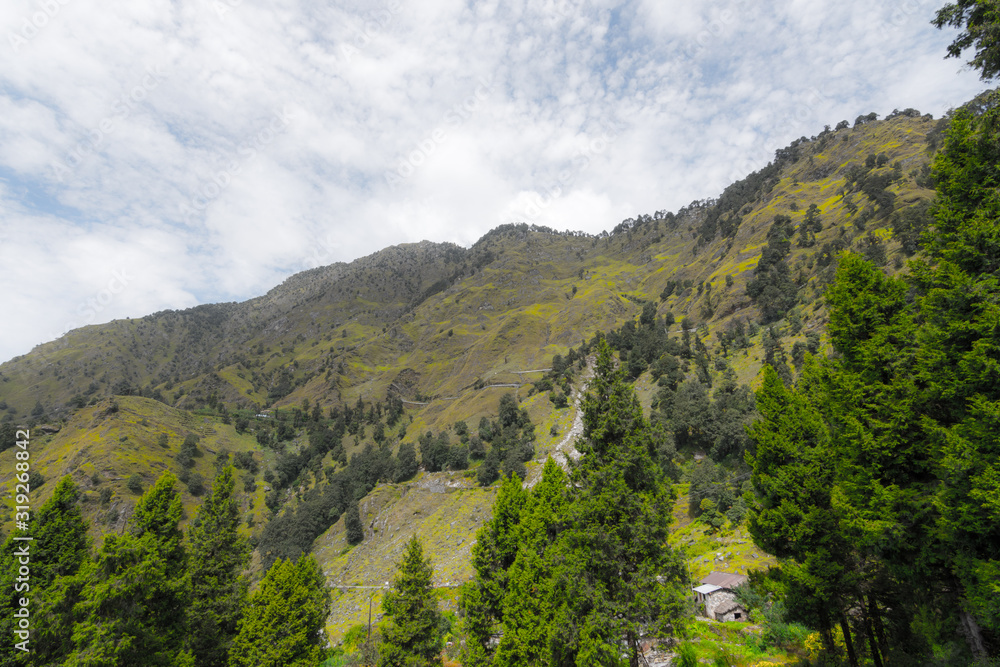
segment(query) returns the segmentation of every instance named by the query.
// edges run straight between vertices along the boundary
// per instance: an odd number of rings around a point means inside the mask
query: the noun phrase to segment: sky
[[[985,89],[974,71],[944,54],[955,33],[929,25],[942,0],[773,0],[495,1],[415,0],[2,0],[0,15],[0,362],[80,326],[206,303],[252,299],[298,271],[361,257],[393,244],[428,240],[469,245],[498,224],[518,221],[597,234],[628,218],[718,196],[727,185],[768,164],[777,148],[858,115],[913,108],[938,117]]]

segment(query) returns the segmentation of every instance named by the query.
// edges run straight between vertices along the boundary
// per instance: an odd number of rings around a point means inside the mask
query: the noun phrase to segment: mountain
[[[265,407],[298,404],[304,397],[327,405],[354,399],[356,395],[381,396],[401,372],[422,395],[448,396],[487,377],[517,378],[509,372],[541,364],[553,354],[638,314],[640,300],[656,299],[670,280],[712,291],[684,287],[660,304],[659,310],[717,327],[736,314],[751,321],[759,316],[745,291],[775,215],[788,214],[797,230],[811,204],[818,205],[822,227],[810,248],[792,247],[789,264],[806,284],[801,300],[811,303],[831,270],[818,266],[826,249],[882,245],[889,255],[898,254],[905,229],[893,234],[893,219],[917,216],[921,202],[931,198],[928,160],[940,132],[932,119],[911,112],[805,138],[778,152],[770,166],[727,188],[718,200],[695,202],[675,214],[660,212],[623,221],[609,234],[562,233],[527,225],[504,225],[487,234],[470,248],[426,242],[391,247],[347,264],[340,263],[296,274],[263,296],[242,303],[216,304],[81,328],[0,366],[0,399],[14,418],[63,419],[77,402],[113,395],[144,393],[186,410],[204,405],[212,391],[226,404]]]
[[[5,426],[32,426],[32,468],[50,481],[70,473],[84,490],[83,507],[95,536],[121,529],[141,491],[168,468],[185,479],[184,506],[189,518],[216,466],[231,457],[240,464],[239,502],[257,546],[253,568],[266,564],[267,525],[315,501],[353,458],[397,455],[401,444],[414,445],[426,461],[430,432],[465,441],[457,421],[474,431],[481,419],[497,417],[501,395],[515,393],[536,434],[527,469],[530,478],[547,455],[563,447],[577,415],[574,405],[559,408],[538,380],[559,360],[596,334],[619,329],[652,307],[677,337],[695,333],[714,362],[705,372],[718,375],[728,367],[743,384],[755,380],[765,356],[760,326],[774,326],[785,345],[804,344],[808,335],[824,331],[828,311],[823,297],[841,250],[855,249],[894,273],[917,248],[933,192],[929,165],[941,137],[941,122],[908,109],[879,122],[870,115],[778,150],[771,164],[727,188],[717,199],[693,202],[679,211],[640,214],[597,236],[513,223],[496,228],[469,248],[429,242],[394,246],[355,261],[322,267],[294,275],[265,295],[242,303],[216,304],[85,327],[0,366],[0,408]],[[331,582],[344,586],[386,581],[409,535],[421,533],[444,586],[470,576],[469,547],[490,511],[495,489],[477,485],[475,464],[467,471],[425,472],[394,484],[377,477],[358,505],[366,539],[354,547],[346,540],[345,515],[324,515],[293,540],[316,552]],[[330,626],[340,632],[364,616],[366,594],[346,587],[336,603]],[[647,372],[635,382],[647,409],[655,399],[657,388]],[[325,428],[334,433],[341,423],[336,445],[318,446]],[[55,483],[44,483],[32,499],[38,505],[50,495]],[[9,485],[13,471],[5,465],[0,482]],[[393,422],[386,416],[394,406],[402,410]],[[183,451],[189,435],[195,448]]]

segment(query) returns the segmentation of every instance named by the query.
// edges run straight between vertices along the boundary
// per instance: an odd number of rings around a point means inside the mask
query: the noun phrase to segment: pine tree
[[[26,530],[15,529],[4,541],[0,555],[0,632],[6,640],[0,644],[0,664],[9,665],[28,664],[29,653],[22,652],[14,645],[28,639],[28,644],[24,645],[30,651],[36,649],[31,636],[18,637],[14,632],[19,629],[18,625],[19,619],[13,615],[21,610],[20,599],[30,592],[30,582],[18,582],[18,554],[24,546],[24,542],[15,541],[14,537],[27,537],[31,534]]]
[[[186,566],[186,554],[183,542],[183,534],[179,527],[183,511],[180,495],[175,487],[177,479],[172,473],[168,472],[163,474],[137,504],[130,522],[131,533],[136,537],[151,536],[172,576],[182,574]]]
[[[749,497],[748,528],[758,546],[781,559],[788,559],[782,566],[798,592],[794,604],[812,614],[811,620],[823,635],[827,647],[833,647],[831,625],[840,622],[851,665],[858,665],[846,612],[856,604],[852,582],[854,554],[846,540],[846,529],[833,502],[836,463],[831,453],[831,438],[821,417],[805,398],[787,387],[772,366],[764,366],[762,387],[757,394],[757,407],[762,418],[749,429],[752,445],[747,454],[756,495]]]
[[[240,514],[233,492],[234,484],[232,467],[228,466],[222,470],[198,513],[196,521],[189,530],[190,558],[191,604],[188,610],[188,626],[187,641],[197,666],[221,667],[226,664],[229,647],[237,633],[239,621],[247,592],[247,580],[241,575],[249,559],[249,547],[246,539],[239,534]]]
[[[619,664],[619,656],[625,656],[625,664],[636,667],[640,661],[639,635],[650,630],[663,637],[674,633],[686,607],[687,577],[682,557],[668,545],[672,499],[656,461],[657,443],[631,385],[626,382],[623,370],[616,366],[606,340],[599,339],[596,372],[583,403],[584,433],[576,446],[582,455],[570,476],[571,495],[565,522],[556,545],[560,567],[554,571],[554,632],[551,639],[552,659],[556,664]]]
[[[35,517],[32,533],[33,537],[32,577],[36,594],[34,619],[36,624],[34,659],[37,664],[60,664],[73,649],[72,636],[74,621],[73,608],[80,599],[86,576],[77,574],[90,564],[90,542],[78,503],[79,492],[71,477],[67,475],[58,483],[52,497],[41,507]]]
[[[398,565],[399,572],[393,580],[392,589],[385,596],[382,603],[386,618],[382,628],[382,641],[379,645],[379,667],[416,667],[420,665],[431,665],[440,663],[441,638],[439,630],[440,611],[432,586],[433,571],[429,559],[424,559],[422,546],[415,535],[408,543],[402,560]]]
[[[354,545],[360,543],[364,538],[364,531],[357,501],[353,501],[349,503],[345,517],[345,527],[347,540],[349,544]]]
[[[499,667],[523,667],[549,664],[549,644],[554,616],[552,602],[552,571],[555,566],[551,551],[553,535],[566,510],[567,496],[566,476],[553,459],[549,458],[543,470],[542,478],[532,491],[522,511],[516,530],[518,548],[516,556],[508,572],[508,585],[503,601],[502,623],[503,631],[493,664]]]
[[[331,606],[324,574],[312,556],[304,556],[295,563],[279,558],[269,569],[257,591],[251,595],[240,623],[239,632],[231,646],[228,667],[315,667],[322,659],[323,627]]]
[[[78,490],[71,476],[65,476],[57,485],[51,498],[41,506],[34,518],[32,533],[33,538],[32,577],[34,583],[44,588],[59,577],[75,574],[89,557],[89,539],[87,535],[87,528],[78,505]]]
[[[464,625],[468,638],[463,662],[470,666],[486,664],[491,656],[490,644],[503,617],[503,603],[508,587],[508,570],[515,560],[519,544],[517,530],[528,495],[522,488],[521,480],[515,475],[504,479],[493,507],[493,516],[477,533],[477,540],[472,549],[473,566],[476,571],[475,579],[464,586],[460,603],[464,617]]]
[[[73,605],[78,601],[81,587],[76,574],[89,563],[89,540],[77,501],[78,489],[68,475],[60,481],[51,497],[40,507],[27,531],[17,530],[4,542],[0,556],[0,628],[9,640],[0,645],[0,664],[28,664],[29,659],[37,664],[60,664],[72,649]],[[30,654],[15,649],[14,643],[21,640],[14,635],[16,620],[13,615],[22,597],[29,599],[31,631],[28,644]],[[25,580],[19,572],[24,547],[28,551],[30,578]],[[15,536],[31,536],[32,541],[14,541]]]
[[[127,666],[136,665],[191,665],[191,655],[182,650],[186,609],[189,599],[185,552],[178,525],[181,515],[180,497],[175,488],[173,475],[166,472],[140,500],[136,508],[130,533],[107,536],[93,568],[89,571],[81,602],[74,610],[81,618],[74,628],[73,639],[76,649],[66,662],[68,666],[89,665]]]

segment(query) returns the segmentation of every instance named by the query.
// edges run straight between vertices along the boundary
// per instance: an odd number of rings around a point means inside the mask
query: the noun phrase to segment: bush
[[[137,494],[141,493],[143,490],[143,481],[141,476],[137,473],[133,473],[128,479],[126,485],[128,489]],[[102,501],[103,499],[103,490],[102,492]]]
[[[500,474],[499,469],[500,465],[499,456],[496,448],[491,448],[484,461],[477,471],[477,480],[480,486],[489,486],[498,479]]]
[[[45,482],[45,477],[39,472],[32,470],[29,474],[28,484],[30,489],[34,490],[42,486]]]
[[[105,487],[101,489],[99,498],[102,505],[108,505],[111,499],[113,492],[110,487]]]
[[[201,474],[197,472],[192,472],[187,481],[187,488],[190,493],[195,496],[200,496],[205,490],[204,480]]]

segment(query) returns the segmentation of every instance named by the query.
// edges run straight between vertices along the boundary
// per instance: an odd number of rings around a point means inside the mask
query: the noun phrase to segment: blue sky
[[[215,301],[241,300],[263,293],[296,271],[368,254],[388,245],[425,239],[469,244],[501,222],[526,222],[596,233],[636,214],[676,209],[694,200],[717,196],[727,184],[767,164],[776,149],[845,119],[910,107],[939,116],[984,89],[973,72],[943,55],[953,35],[928,25],[940,2],[781,0],[763,5],[746,0],[691,2],[640,0],[623,3],[565,0],[468,2],[457,0],[316,3],[308,0],[5,0],[0,8],[0,242],[5,269],[0,280],[0,361],[79,326]]]

